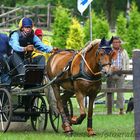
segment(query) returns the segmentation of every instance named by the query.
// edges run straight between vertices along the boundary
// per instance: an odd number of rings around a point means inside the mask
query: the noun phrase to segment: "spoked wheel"
[[[52,107],[49,107],[49,116],[52,128],[53,128],[55,132],[58,132],[59,126],[59,122],[60,118],[59,120],[60,115],[59,117],[59,112],[52,111],[54,110],[50,108]],[[44,91],[45,93],[49,104],[51,105],[52,104],[48,101],[52,101],[52,96],[49,96],[49,94],[54,94],[50,92],[53,92],[51,86],[48,86],[48,87],[44,89]],[[44,82],[43,80],[44,84],[48,84],[49,81],[45,75],[44,78]]]
[[[50,109],[49,113],[50,115],[50,121],[53,128],[55,132],[58,132],[59,130],[58,131],[59,127],[60,117],[59,113],[55,113],[54,111]],[[64,110],[66,114],[66,116],[72,117],[73,115],[73,106],[70,98],[67,102],[66,107],[65,105]]]
[[[9,91],[3,88],[1,88],[0,91],[0,131],[5,132],[6,132],[9,127],[11,121],[12,113],[12,106],[10,93],[8,92]]]
[[[70,98],[67,102],[67,107],[68,111],[67,109],[68,112],[65,111],[65,112],[67,116],[67,112],[68,114],[68,116],[73,117],[73,107],[71,99]]]
[[[59,111],[58,113],[54,112],[50,107],[49,112],[49,114],[51,125],[55,132],[58,132],[60,119]]]
[[[31,114],[32,112],[31,118],[31,122],[32,126],[35,131],[42,131],[46,129],[48,118],[47,106],[45,101],[43,97],[44,96],[35,96],[32,101]]]

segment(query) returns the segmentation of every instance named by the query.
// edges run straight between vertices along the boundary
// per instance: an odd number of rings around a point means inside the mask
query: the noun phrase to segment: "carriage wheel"
[[[43,97],[44,96],[35,96],[32,101],[31,105],[32,105],[31,109],[31,113],[33,113],[33,115],[31,115],[31,122],[32,126],[35,131],[42,131],[46,129],[48,118],[47,106],[45,101]]]
[[[49,114],[51,125],[55,132],[58,132],[60,119],[59,120],[60,116],[59,113],[55,113],[50,107],[49,111]]]
[[[11,121],[12,113],[12,106],[10,93],[8,92],[9,91],[3,88],[1,88],[0,91],[0,131],[6,132],[9,127]]]
[[[67,102],[68,113],[70,117],[73,117],[73,107],[71,99],[70,98]]]
[[[55,132],[58,132],[59,124],[59,113],[55,113],[51,108],[50,106],[49,109],[49,116],[52,128],[53,128]],[[51,94],[50,91],[51,93],[51,88],[49,85],[48,87],[44,89],[45,95],[46,93],[47,100],[49,100],[49,96],[47,95]],[[45,75],[44,78],[43,82],[44,84],[48,84],[48,79]]]
[[[57,132],[60,130],[58,130],[59,128],[60,117],[59,113],[56,114],[51,108],[49,112],[50,116],[50,120],[52,127],[56,133]],[[70,98],[67,102],[67,109],[69,113],[69,116],[72,117],[73,115],[73,106]],[[66,111],[65,113],[67,114]]]

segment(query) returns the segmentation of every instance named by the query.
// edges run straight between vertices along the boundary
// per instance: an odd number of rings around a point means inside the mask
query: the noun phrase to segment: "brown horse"
[[[61,115],[62,119],[62,126],[65,132],[69,134],[73,133],[72,132],[72,129],[70,124],[81,124],[84,119],[86,116],[86,114],[83,102],[85,96],[89,96],[88,118],[87,123],[87,129],[88,135],[95,135],[95,133],[92,128],[93,103],[95,99],[101,88],[101,81],[102,75],[109,75],[111,74],[111,70],[110,66],[111,62],[111,58],[113,55],[110,45],[112,42],[112,40],[108,41],[104,40],[106,39],[99,40],[101,39],[96,39],[88,44],[86,47],[79,52],[71,51],[61,51],[52,55],[48,61],[47,68],[47,75],[50,80],[51,80],[55,77],[57,77],[55,81],[54,81],[52,85],[57,102],[57,106]],[[68,98],[74,94],[75,93],[78,103],[80,107],[80,116],[78,117],[73,117],[70,122],[69,119],[65,113],[60,95],[60,87],[64,88],[66,90],[72,92],[68,92],[64,93],[67,94],[62,98],[64,99]]]

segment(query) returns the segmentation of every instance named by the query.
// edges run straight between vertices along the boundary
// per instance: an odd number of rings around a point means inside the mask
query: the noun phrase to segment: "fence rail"
[[[120,89],[116,88],[107,88],[105,83],[102,84],[102,87],[101,92],[133,92],[132,79],[129,79],[129,81],[127,80],[125,80],[125,83],[123,88],[118,88]],[[122,70],[114,72],[114,74],[123,74],[127,75],[129,75],[127,74],[132,75],[132,70]]]
[[[43,27],[42,26],[49,28],[47,29],[50,29],[50,25],[52,21],[53,18],[52,11],[54,8],[54,6],[52,6],[49,4],[46,6],[31,6],[25,7],[23,6],[18,8],[14,7],[5,7],[4,5],[0,6],[0,27],[8,27],[14,24],[15,25],[17,26],[20,19],[25,16],[27,17],[31,17],[33,19],[35,26],[39,27]]]
[[[131,70],[122,70],[114,72],[114,74],[124,74],[128,76],[129,75],[131,75],[131,78],[129,79],[128,80],[126,76],[126,78],[123,88],[108,88],[106,84],[107,83],[103,83],[102,85],[101,92],[105,93],[107,93],[103,95],[107,96],[107,114],[112,114],[112,106],[113,108],[112,101],[112,94],[115,92],[119,92],[128,93],[133,92],[133,81],[132,83],[133,77],[133,71]]]

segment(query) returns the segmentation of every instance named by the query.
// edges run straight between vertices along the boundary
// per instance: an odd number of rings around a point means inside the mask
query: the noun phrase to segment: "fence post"
[[[40,26],[38,20],[39,22],[38,18],[39,20],[39,14],[38,16],[39,11],[39,7],[38,6],[34,6],[36,7],[34,8],[35,10],[34,22],[35,26]]]
[[[23,5],[22,7],[22,16],[25,17],[26,15],[25,7]]]
[[[108,116],[110,114],[112,114],[112,94],[113,93],[109,92],[107,94],[107,112]]]
[[[5,13],[4,6],[5,5],[1,5],[1,14],[4,14]],[[2,23],[6,22],[5,21],[5,17],[2,18]],[[5,24],[5,26],[6,26],[6,25]]]
[[[133,82],[134,98],[134,113],[135,129],[135,138],[136,140],[140,140],[140,50],[137,49],[133,51]]]

